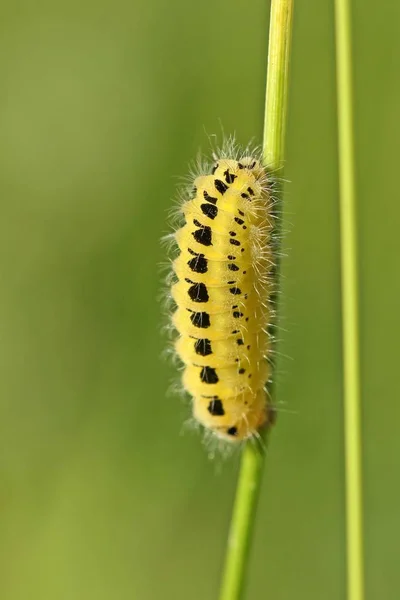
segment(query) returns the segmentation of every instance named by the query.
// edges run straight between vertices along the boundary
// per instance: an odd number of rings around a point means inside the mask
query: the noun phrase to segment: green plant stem
[[[271,5],[268,62],[263,140],[263,148],[264,164],[272,171],[283,167],[286,124],[290,53],[293,12],[294,0],[272,0]]]
[[[355,189],[352,98],[350,0],[335,0],[336,20],[337,105],[338,109],[339,167],[340,199],[342,303],[342,321],[344,380],[344,410],[346,493],[347,565],[347,578],[348,600],[364,600],[363,538],[361,435],[361,407],[359,362],[358,290]]]
[[[292,18],[294,0],[272,0],[271,6],[265,112],[263,151],[264,163],[270,171],[282,168],[287,107],[288,76]],[[247,443],[243,451],[227,548],[220,595],[220,600],[238,600],[242,597],[250,548],[265,455],[262,449],[251,443]],[[268,391],[273,398],[274,391],[271,387]],[[266,432],[262,437],[266,441]]]

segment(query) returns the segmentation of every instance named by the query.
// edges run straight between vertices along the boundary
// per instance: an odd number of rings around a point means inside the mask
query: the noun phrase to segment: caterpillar
[[[172,263],[174,280],[171,285],[170,293],[176,306],[172,316],[172,323],[177,333],[173,348],[183,364],[182,385],[192,398],[193,417],[210,433],[221,439],[237,442],[258,436],[259,430],[268,423],[272,409],[267,401],[266,385],[270,376],[271,337],[268,330],[273,316],[274,272],[273,238],[275,213],[269,177],[258,156],[239,151],[230,144],[227,152],[215,158],[215,162],[204,169],[205,173],[194,178],[191,195],[184,197],[179,209],[184,222],[172,235],[179,252]]]

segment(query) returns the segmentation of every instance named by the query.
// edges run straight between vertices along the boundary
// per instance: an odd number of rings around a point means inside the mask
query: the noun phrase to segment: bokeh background
[[[189,411],[179,397],[165,395],[175,371],[159,358],[163,345],[158,297],[161,281],[158,265],[166,259],[158,240],[166,231],[166,215],[178,181],[199,149],[209,151],[208,134],[236,133],[239,142],[260,141],[262,127],[269,2],[154,0],[61,0],[57,2],[5,1],[1,7],[0,44],[0,266],[1,288],[0,315],[0,597],[4,600],[210,600],[216,598],[239,458],[209,460],[196,432],[180,432]],[[286,165],[285,251],[278,395],[281,412],[270,446],[259,509],[247,598],[335,600],[345,597],[344,491],[334,45],[333,2],[296,2]],[[400,5],[390,1],[355,0],[354,7],[356,100],[355,105],[358,178],[365,487],[366,572],[368,600],[399,599],[400,480],[399,326],[399,117]]]

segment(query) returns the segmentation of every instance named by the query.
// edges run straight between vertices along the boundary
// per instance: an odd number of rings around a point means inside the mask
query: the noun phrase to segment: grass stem
[[[264,164],[272,171],[282,168],[287,107],[288,76],[293,8],[294,0],[272,0],[271,7],[265,113],[263,150]],[[219,600],[238,600],[242,597],[250,548],[265,454],[256,444],[248,443],[243,450],[229,537]],[[274,397],[274,390],[270,388],[270,395]]]
[[[344,377],[344,420],[345,442],[346,500],[347,557],[347,600],[364,600],[362,493],[361,426],[361,405],[359,363],[358,286],[356,224],[356,207],[353,129],[353,105],[351,54],[350,0],[335,0],[336,22],[337,105],[338,109],[339,173],[340,197],[342,304],[342,322]]]

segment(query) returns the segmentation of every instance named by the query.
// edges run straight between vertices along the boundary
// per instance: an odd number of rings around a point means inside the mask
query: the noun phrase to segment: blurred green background
[[[166,260],[158,239],[166,232],[166,215],[178,181],[199,149],[209,150],[207,134],[235,133],[240,142],[261,138],[268,22],[268,2],[206,1],[199,3],[128,0],[36,2],[8,0],[0,9],[0,202],[1,290],[0,313],[0,597],[5,600],[211,600],[216,597],[236,477],[238,459],[210,461],[195,432],[180,433],[189,411],[178,397],[165,395],[174,369],[160,359],[163,344],[158,296],[161,280],[158,264]],[[334,48],[332,3],[312,0],[296,4],[287,145],[286,234],[278,396],[282,410],[270,444],[259,510],[247,598],[334,600],[345,598],[344,490]],[[367,599],[399,599],[400,471],[398,344],[400,329],[398,316],[400,212],[398,201],[400,6],[390,1],[357,0],[354,4],[356,105],[361,276],[361,302]]]

